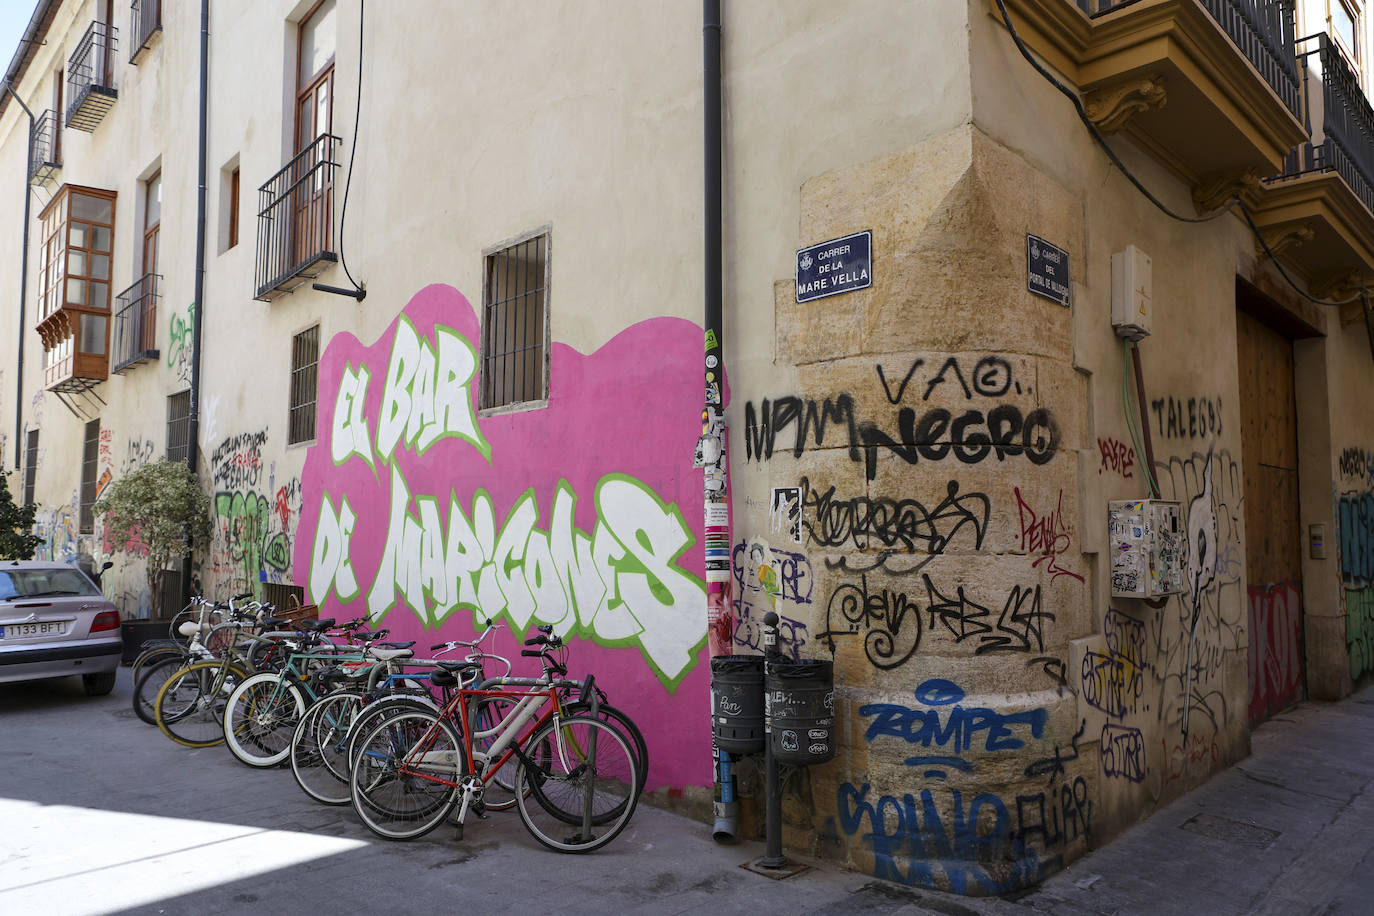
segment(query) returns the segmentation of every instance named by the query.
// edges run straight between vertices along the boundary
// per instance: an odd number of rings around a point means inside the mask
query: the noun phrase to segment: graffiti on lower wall
[[[780,652],[798,662],[809,640],[808,626],[798,616],[808,611],[813,602],[814,572],[805,554],[773,547],[762,541],[747,543],[741,539],[733,548],[732,557],[734,627],[730,641],[736,654],[762,653],[764,643],[764,616],[771,611],[778,614],[778,646]]]
[[[1251,586],[1247,589],[1249,600],[1249,655],[1250,691],[1249,722],[1255,724],[1301,698],[1303,679],[1301,643],[1302,612],[1300,591],[1292,581],[1267,585]]]
[[[205,586],[217,594],[236,594],[250,592],[261,597],[263,582],[292,583],[293,542],[301,508],[301,484],[299,478],[278,479],[276,464],[265,457],[270,442],[267,428],[223,437],[210,451],[210,475],[214,489],[213,504],[215,523],[208,559],[202,570]]]
[[[1350,675],[1355,681],[1374,671],[1374,489],[1345,489],[1337,496],[1337,514],[1340,569],[1346,617],[1346,638]],[[1340,466],[1344,487],[1353,481],[1362,486],[1374,469],[1374,461],[1369,452],[1359,448],[1347,448],[1341,456]]]
[[[889,756],[904,757],[914,780],[925,786],[886,794],[870,782],[839,784],[836,800],[836,829],[871,852],[874,876],[912,886],[949,889],[956,893],[1005,893],[1034,883],[1061,866],[1067,844],[1086,840],[1092,831],[1094,805],[1086,778],[1065,771],[1063,763],[1077,759],[1077,734],[1069,754],[1056,745],[1053,765],[1028,766],[1027,777],[1049,776],[1043,788],[1030,785],[1006,795],[991,791],[974,791],[938,782],[954,774],[975,774],[980,762],[990,763],[1040,745],[1047,733],[1048,711],[1040,707],[1006,712],[966,702],[966,692],[946,679],[927,679],[915,689],[916,706],[877,702],[859,707],[858,715],[870,720],[863,737]]]
[[[698,739],[703,752],[656,760],[649,784],[701,785],[710,783],[709,721],[695,705],[706,690],[706,597],[698,527],[704,515],[702,477],[689,468],[699,435],[702,329],[681,319],[656,318],[628,327],[588,356],[559,343],[550,345],[547,400],[530,409],[479,414],[478,317],[466,298],[449,286],[432,285],[416,293],[381,337],[369,345],[344,332],[327,341],[319,365],[320,402],[315,442],[306,453],[297,526],[291,545],[294,578],[326,614],[344,619],[364,615],[390,629],[393,638],[462,637],[496,620],[518,632],[545,622],[570,641],[574,669],[590,667],[632,713],[639,702],[644,719],[672,724],[674,743]]]

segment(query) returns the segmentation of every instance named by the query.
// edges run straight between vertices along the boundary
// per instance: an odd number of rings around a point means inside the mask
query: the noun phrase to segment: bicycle
[[[320,635],[334,626],[334,619],[301,622],[304,644],[291,653],[279,671],[251,675],[235,687],[222,710],[222,725],[228,747],[235,757],[247,765],[262,768],[282,763],[290,753],[291,739],[306,709],[324,695],[311,685],[311,670],[325,659],[364,665],[368,648],[385,637],[386,631],[364,632],[354,627],[352,635],[360,646],[320,645]],[[391,643],[392,648],[407,649],[414,643]]]
[[[469,812],[484,813],[483,796],[494,775],[514,759],[517,763],[513,792],[520,819],[539,843],[555,851],[581,853],[601,848],[623,830],[636,807],[643,778],[627,741],[611,726],[595,716],[598,701],[592,678],[581,684],[561,678],[502,678],[475,688],[459,687],[442,711],[405,711],[378,724],[360,740],[361,749],[350,776],[351,801],[364,824],[377,835],[397,840],[423,836],[447,819],[456,805],[460,835]],[[476,729],[475,712],[483,701],[494,699],[511,704],[492,729]],[[592,714],[565,716],[561,711],[560,692],[578,687]],[[547,670],[563,668],[549,657],[548,636],[541,635],[526,645],[544,643],[540,650],[522,650],[522,655],[542,656]]]

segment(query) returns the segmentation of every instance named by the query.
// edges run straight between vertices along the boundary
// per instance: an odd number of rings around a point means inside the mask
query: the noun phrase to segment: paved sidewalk
[[[252,770],[237,763],[223,747],[195,751],[177,746],[132,716],[127,668],[114,696],[93,700],[82,697],[79,680],[0,686],[0,914],[297,913],[323,910],[425,912],[473,907],[487,913],[825,913],[1062,914],[1165,913],[1368,913],[1374,904],[1374,725],[1374,686],[1339,704],[1304,704],[1256,730],[1253,756],[1015,900],[965,898],[892,886],[823,864],[786,881],[772,881],[738,867],[763,853],[760,844],[717,847],[707,826],[642,806],[627,831],[606,849],[587,857],[548,854],[529,837],[513,813],[471,823],[462,842],[447,827],[409,844],[383,841],[366,832],[348,808],[320,807],[300,792],[288,770]]]

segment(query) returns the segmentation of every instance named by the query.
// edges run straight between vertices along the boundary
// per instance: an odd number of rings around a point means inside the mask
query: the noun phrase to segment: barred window
[[[168,396],[167,407],[166,456],[168,461],[185,461],[189,454],[189,437],[190,391],[188,390]]]
[[[545,228],[516,241],[486,252],[484,269],[481,406],[485,409],[542,401],[547,398],[548,368],[548,331],[549,231]]]
[[[79,525],[81,534],[89,534],[94,532],[94,515],[92,507],[96,500],[96,488],[97,484],[100,422],[98,418],[87,423],[85,428],[79,497]]]
[[[293,336],[288,427],[288,444],[308,442],[315,440],[319,342],[319,324]]]

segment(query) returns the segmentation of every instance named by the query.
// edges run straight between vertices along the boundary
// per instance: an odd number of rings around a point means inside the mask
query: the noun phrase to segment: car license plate
[[[63,622],[42,622],[40,623],[12,624],[0,627],[0,638],[14,638],[41,635],[61,635],[63,631]]]

